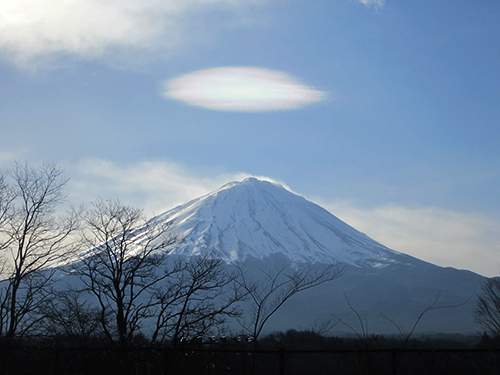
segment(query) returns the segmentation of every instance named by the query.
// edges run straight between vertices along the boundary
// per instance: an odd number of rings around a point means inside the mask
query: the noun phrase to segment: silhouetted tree
[[[8,172],[5,170],[0,170],[0,251],[7,249],[13,237],[8,234],[11,233],[7,230],[7,226],[13,215],[13,202],[16,195],[14,190],[8,183]],[[7,257],[2,251],[2,255],[0,258],[0,280],[6,277],[5,270],[7,263]],[[2,299],[2,295],[3,289],[0,289],[0,302]]]
[[[134,335],[138,334],[144,319],[151,318],[158,301],[152,291],[158,284],[169,277],[169,273],[162,271],[167,255],[166,249],[177,242],[177,237],[170,234],[170,223],[154,220],[146,220],[141,209],[125,205],[116,200],[106,201],[99,199],[82,216],[83,225],[81,246],[90,251],[80,254],[80,261],[73,263],[73,274],[78,275],[90,294],[96,298],[100,310],[99,319],[104,333],[110,342],[125,346],[132,342]]]
[[[13,202],[16,195],[14,189],[9,185],[8,181],[8,171],[4,170],[0,170],[0,233],[4,236],[5,227],[9,221],[12,217]],[[3,249],[8,243],[1,242],[0,245]]]
[[[238,275],[237,282],[240,288],[244,290],[247,294],[247,301],[250,307],[246,311],[246,320],[240,320],[240,323],[245,331],[249,334],[252,340],[254,353],[250,372],[254,374],[256,363],[256,352],[258,348],[258,343],[259,337],[269,319],[293,296],[301,292],[337,278],[343,273],[343,269],[334,264],[320,266],[318,265],[303,264],[296,268],[286,265],[281,267],[277,266],[266,271],[262,270],[262,275],[249,276],[245,270],[245,265],[237,265]]]
[[[396,336],[401,344],[400,349],[405,350],[422,319],[428,314],[435,310],[455,308],[460,307],[469,302],[472,296],[463,302],[453,305],[448,305],[438,304],[442,294],[439,292],[434,299],[430,302],[428,306],[419,311],[417,316],[411,325],[408,325],[409,329],[402,324],[389,317],[380,311],[380,315],[395,327],[399,334]],[[362,317],[360,313],[354,308],[345,292],[344,291],[344,296],[350,309],[356,316],[359,328],[354,327],[354,326],[343,321],[342,318],[337,318],[338,322],[349,328],[358,338],[358,342],[362,344],[364,349],[369,349],[373,346],[379,346],[381,335],[368,331],[368,320]]]
[[[239,320],[245,330],[252,338],[256,349],[258,339],[267,322],[291,297],[305,290],[313,288],[319,285],[337,278],[343,273],[343,270],[334,264],[324,266],[304,264],[297,268],[289,266],[275,267],[266,271],[262,270],[262,274],[257,276],[249,276],[245,270],[244,264],[237,267],[238,273],[237,283],[247,294],[249,308],[246,320]]]
[[[215,257],[209,252],[201,255],[178,258],[174,261],[170,271],[170,276],[164,285],[155,292],[160,303],[156,313],[156,322],[152,340],[156,342],[163,342],[167,339],[171,340],[174,346],[178,345],[182,338],[188,340],[210,334],[215,334],[218,329],[224,328],[228,318],[238,316],[238,311],[234,304],[241,300],[244,294],[236,288],[235,280],[236,276],[228,273],[222,260]]]
[[[500,339],[500,278],[489,278],[483,285],[481,294],[478,299],[475,315],[476,321],[488,332],[496,339]]]
[[[473,295],[463,302],[458,304],[450,305],[438,305],[441,295],[441,293],[438,293],[434,301],[421,311],[408,332],[403,326],[392,319],[388,317],[381,313],[382,316],[391,323],[397,328],[399,332],[399,336],[402,342],[402,349],[405,349],[407,345],[415,331],[422,318],[427,314],[432,311],[442,309],[458,308],[469,302]]]
[[[68,255],[72,245],[69,239],[76,226],[76,219],[74,215],[63,218],[56,216],[55,208],[65,200],[63,189],[67,181],[62,175],[62,170],[51,164],[45,164],[38,168],[32,168],[25,164],[16,163],[15,167],[7,174],[3,173],[0,179],[0,247],[2,261],[2,281],[0,281],[0,337],[7,341],[17,338],[22,338],[42,317],[38,312],[48,291],[54,271],[49,268]]]
[[[88,304],[84,293],[80,290],[70,289],[54,291],[49,299],[44,306],[44,311],[43,330],[46,336],[53,338],[59,337],[69,344],[84,347],[100,339],[104,336],[101,323],[102,318],[100,309],[96,305]]]

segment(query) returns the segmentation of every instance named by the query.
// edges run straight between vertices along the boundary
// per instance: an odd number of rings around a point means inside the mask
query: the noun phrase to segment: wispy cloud
[[[295,109],[324,99],[326,94],[313,88],[300,83],[294,78],[284,73],[253,67],[224,67],[194,72],[168,81],[165,84],[164,97],[176,99],[190,104],[215,110],[252,112]]]
[[[28,153],[26,149],[23,147],[18,148],[9,150],[1,150],[0,153],[0,168],[7,168],[12,167],[13,163],[17,160],[21,160]]]
[[[143,207],[148,214],[157,214],[172,208],[177,205],[207,193],[230,181],[240,180],[251,175],[242,172],[222,173],[210,176],[201,176],[174,162],[162,161],[145,161],[123,165],[119,165],[105,159],[83,159],[76,163],[62,165],[70,179],[68,186],[68,195],[72,202],[79,204],[87,204],[98,197],[105,198],[118,198],[127,204]]]
[[[385,0],[356,0],[365,5],[369,5],[379,7],[383,6],[385,2]]]
[[[499,275],[500,271],[500,221],[487,215],[476,213],[466,213],[435,207],[408,207],[397,205],[386,205],[373,208],[364,208],[348,202],[322,202],[323,206],[352,226],[385,245],[393,249],[439,265],[471,270],[489,276]]]
[[[121,65],[137,64],[139,60],[155,57],[159,54],[165,55],[182,46],[190,45],[192,39],[201,38],[224,22],[233,27],[237,25],[246,27],[252,26],[256,8],[272,2],[268,0],[126,0],[5,0],[0,2],[0,57],[22,68],[35,69],[41,66],[48,66],[65,57],[87,60],[99,60]],[[229,16],[218,20],[216,25],[202,15],[210,15],[213,9],[225,11]],[[382,6],[385,0],[353,0],[368,5]]]
[[[234,16],[242,15],[241,10],[266,1],[256,0],[244,2],[233,0],[110,0],[103,1],[93,0],[8,0],[0,2],[0,51],[4,58],[15,62],[18,66],[27,67],[37,66],[42,61],[63,55],[86,59],[99,59],[110,58],[124,51],[134,50],[151,51],[165,50],[185,43],[194,30],[191,30],[190,17],[198,12],[219,8],[234,10]]]

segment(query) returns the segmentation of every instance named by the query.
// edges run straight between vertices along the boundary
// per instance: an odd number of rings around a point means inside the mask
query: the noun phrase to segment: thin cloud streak
[[[466,213],[435,207],[408,207],[397,205],[385,205],[373,208],[364,208],[348,202],[323,202],[322,205],[341,219],[386,246],[393,249],[441,266],[471,270],[487,276],[497,276],[500,272],[500,222],[492,217],[477,213]]]
[[[284,73],[256,67],[223,67],[194,72],[165,82],[165,90],[163,94],[166,98],[175,99],[189,104],[214,110],[227,111],[254,112],[297,109],[309,104],[324,100],[326,94],[300,83],[294,78]]]
[[[87,204],[97,198],[119,198],[123,203],[144,208],[148,215],[158,214],[218,188],[225,183],[236,180],[240,180],[251,175],[243,172],[227,173],[221,173],[214,176],[199,177],[178,164],[165,161],[146,161],[125,165],[120,165],[104,159],[93,158],[80,160],[76,163],[62,165],[70,179],[68,186],[68,195],[73,204]]]

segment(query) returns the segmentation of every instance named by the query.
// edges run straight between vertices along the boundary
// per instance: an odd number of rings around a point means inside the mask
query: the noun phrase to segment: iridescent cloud
[[[182,101],[191,105],[208,108],[213,110],[253,112],[296,109],[325,99],[325,93],[303,84],[287,74],[271,70],[253,67],[224,67],[194,72],[165,82],[164,96],[170,98]]]

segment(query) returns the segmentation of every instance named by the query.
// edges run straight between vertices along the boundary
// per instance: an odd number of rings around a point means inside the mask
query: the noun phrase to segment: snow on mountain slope
[[[171,251],[178,254],[193,255],[206,251],[216,252],[227,261],[245,260],[249,256],[261,259],[280,252],[294,262],[339,262],[362,267],[385,267],[394,263],[408,262],[411,258],[389,249],[348,225],[321,207],[293,193],[279,184],[254,178],[248,178],[243,181],[228,183],[218,190],[179,206],[153,219],[173,221],[172,231],[184,239]]]

